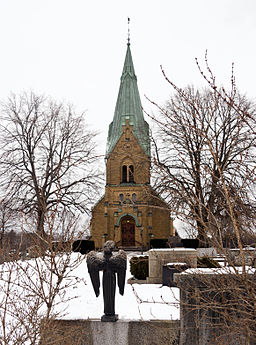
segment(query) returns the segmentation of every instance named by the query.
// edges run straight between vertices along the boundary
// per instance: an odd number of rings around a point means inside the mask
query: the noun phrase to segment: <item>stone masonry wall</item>
[[[99,320],[54,320],[46,328],[42,329],[40,345],[123,345],[179,345],[179,321],[164,321],[139,321],[119,320],[116,322],[102,322]]]

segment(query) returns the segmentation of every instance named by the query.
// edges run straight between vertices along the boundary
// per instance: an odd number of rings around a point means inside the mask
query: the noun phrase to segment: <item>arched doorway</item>
[[[125,216],[127,217],[123,217],[121,221],[121,226],[122,242],[122,246],[127,247],[135,246],[135,220],[130,216]]]

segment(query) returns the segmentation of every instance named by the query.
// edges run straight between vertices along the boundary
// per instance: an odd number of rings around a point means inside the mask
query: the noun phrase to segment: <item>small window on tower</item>
[[[129,141],[130,139],[130,132],[128,128],[126,128],[126,133],[125,138],[126,136],[126,141]]]
[[[124,194],[120,194],[120,201],[123,202],[124,198]]]
[[[136,194],[134,192],[132,195],[132,200],[135,204],[136,200]]]
[[[133,165],[130,165],[129,168],[129,183],[134,183],[134,169]]]
[[[127,183],[127,167],[125,164],[122,168],[122,181],[123,183]]]

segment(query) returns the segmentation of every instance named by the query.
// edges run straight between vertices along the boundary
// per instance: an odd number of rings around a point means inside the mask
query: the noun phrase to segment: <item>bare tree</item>
[[[239,267],[223,267],[210,270],[206,268],[195,269],[177,277],[178,285],[181,290],[181,334],[180,345],[195,344],[246,345],[251,345],[255,344],[256,337],[255,306],[255,270],[247,267],[245,274],[242,273]]]
[[[233,238],[234,228],[233,217],[239,225],[241,230],[246,230],[244,220],[250,221],[255,218],[255,199],[253,193],[253,185],[255,169],[255,146],[256,140],[253,128],[255,124],[255,105],[233,89],[228,94],[225,90],[216,88],[201,90],[195,90],[192,86],[185,89],[179,89],[165,76],[170,85],[175,88],[175,93],[163,108],[154,103],[160,112],[160,116],[151,116],[159,126],[160,139],[155,145],[155,169],[157,173],[156,187],[165,194],[174,213],[192,224],[197,228],[198,236],[202,243],[206,242],[208,235],[216,234],[215,238],[220,242],[228,238]],[[229,208],[228,202],[232,203],[232,210]]]
[[[94,193],[97,189],[100,175],[95,166],[96,159],[94,138],[96,134],[85,127],[84,115],[77,115],[71,107],[64,104],[58,104],[50,99],[30,93],[25,93],[18,97],[13,94],[2,106],[1,124],[0,128],[1,136],[0,176],[1,180],[0,186],[9,197],[15,200],[16,208],[28,214],[35,214],[37,221],[37,233],[44,236],[44,225],[46,213],[56,206],[73,211],[88,212],[94,197]]]
[[[206,71],[202,70],[198,62],[199,71],[208,84],[209,89],[197,92],[191,87],[180,89],[163,74],[175,92],[165,107],[157,106],[161,116],[151,116],[157,122],[161,136],[159,140],[154,139],[156,179],[157,186],[169,201],[174,213],[197,229],[198,236],[202,243],[210,241],[224,262],[221,268],[192,269],[179,276],[176,280],[181,291],[181,333],[180,344],[244,344],[248,345],[255,344],[256,338],[255,306],[256,296],[255,266],[256,258],[255,250],[244,248],[249,235],[256,239],[255,229],[255,105],[237,92],[234,76],[232,71],[230,92],[219,86],[208,64],[206,55]],[[234,251],[224,248],[223,241],[226,236],[239,248]]]
[[[11,260],[0,265],[0,343],[4,345],[9,345],[28,344],[35,345],[40,343],[41,336],[49,335],[49,326],[54,319],[65,315],[65,308],[61,307],[63,302],[68,302],[70,298],[67,293],[68,289],[76,286],[79,281],[85,283],[82,277],[78,277],[76,269],[83,263],[85,257],[79,253],[71,253],[71,247],[59,248],[60,250],[56,251],[52,243],[53,234],[56,230],[56,227],[60,226],[56,209],[52,213],[45,216],[45,222],[49,230],[49,236],[45,239],[48,243],[48,250],[42,253],[41,248],[36,246],[33,247],[32,257],[28,257],[24,260]],[[76,221],[72,215],[65,212],[61,218],[65,219],[66,225],[65,227],[67,240],[72,242],[76,231]],[[63,337],[57,333],[55,334],[51,328],[51,343],[54,344],[63,341]]]
[[[17,215],[15,211],[14,213],[12,201],[6,198],[1,200],[0,201],[0,250],[2,249],[4,244],[4,240],[6,233],[15,230],[15,218]]]

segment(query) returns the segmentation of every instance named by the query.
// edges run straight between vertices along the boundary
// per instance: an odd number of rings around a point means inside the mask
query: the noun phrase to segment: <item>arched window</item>
[[[127,167],[128,166],[124,165],[122,167],[122,181],[123,183],[127,183]]]
[[[136,200],[136,194],[134,192],[132,195],[132,200],[135,204]]]
[[[124,194],[120,194],[120,201],[123,202],[124,200]]]
[[[129,183],[134,183],[134,169],[133,165],[130,165],[129,168]]]

